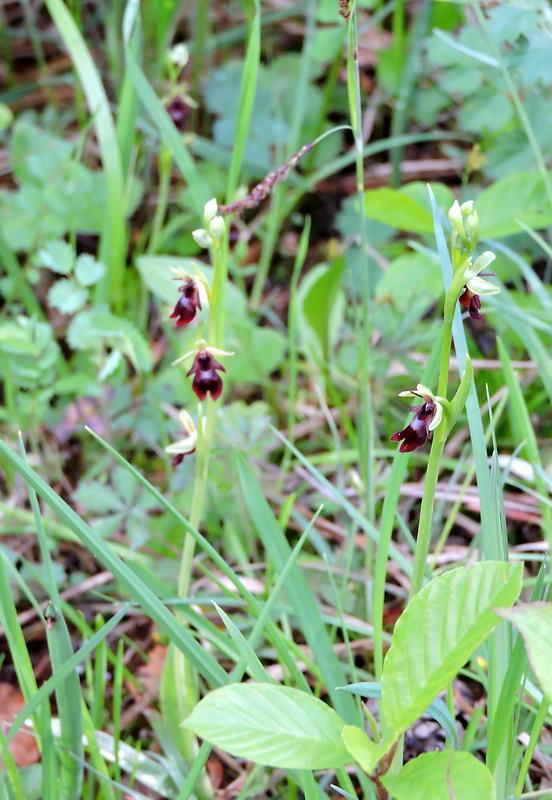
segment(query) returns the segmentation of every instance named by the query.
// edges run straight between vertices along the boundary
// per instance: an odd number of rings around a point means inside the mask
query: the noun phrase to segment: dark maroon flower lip
[[[481,305],[481,300],[479,295],[473,293],[466,287],[459,299],[460,304],[468,309],[470,318],[475,320],[479,320],[483,319],[483,315],[480,313]]]
[[[410,407],[409,411],[414,412],[415,416],[409,425],[404,429],[395,433],[390,438],[390,440],[395,442],[402,441],[399,452],[410,452],[422,446],[433,437],[429,426],[436,414],[436,404],[431,400],[417,406]]]
[[[443,409],[441,403],[442,398],[435,397],[431,391],[424,385],[418,383],[416,391],[401,392],[399,396],[419,397],[423,402],[418,405],[410,407],[409,411],[414,413],[413,419],[404,429],[395,433],[390,437],[390,441],[401,442],[399,452],[403,453],[412,451],[423,445],[432,438],[432,431],[440,424],[443,414]]]
[[[190,105],[181,96],[177,95],[170,100],[166,107],[167,112],[171,118],[176,128],[181,132],[185,132],[188,118],[192,112]]]
[[[179,287],[179,292],[182,292],[181,296],[177,302],[170,317],[172,319],[177,318],[176,326],[179,327],[187,325],[195,318],[197,310],[202,308],[197,284],[193,279],[188,278],[183,285]]]
[[[226,369],[210,354],[206,348],[198,351],[196,355],[192,366],[186,376],[194,375],[192,386],[194,392],[201,401],[205,400],[209,393],[213,400],[217,400],[221,393],[223,388],[223,381],[218,371],[226,372]]]

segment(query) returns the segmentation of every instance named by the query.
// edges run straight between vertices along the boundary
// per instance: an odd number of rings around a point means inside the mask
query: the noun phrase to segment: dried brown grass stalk
[[[284,162],[281,166],[267,174],[265,178],[255,186],[249,195],[228,205],[218,205],[219,214],[225,215],[236,212],[240,213],[246,209],[255,207],[270,194],[275,186],[279,183],[287,179],[289,173],[303,155],[309,151],[314,145],[316,141],[312,141],[304,146],[296,153]]]
[[[338,0],[339,6],[339,12],[342,17],[348,22],[350,15],[350,4],[349,0]]]

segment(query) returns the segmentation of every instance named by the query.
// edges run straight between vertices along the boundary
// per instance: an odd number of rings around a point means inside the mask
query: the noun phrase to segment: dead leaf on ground
[[[40,762],[40,754],[34,736],[23,728],[16,733],[9,746],[10,751],[17,767],[26,766]],[[4,732],[7,733],[10,724],[26,704],[21,692],[10,684],[5,682],[0,682],[0,723]]]

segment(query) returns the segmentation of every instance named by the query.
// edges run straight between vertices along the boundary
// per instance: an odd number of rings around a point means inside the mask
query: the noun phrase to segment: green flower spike
[[[215,198],[207,202],[204,208],[204,222],[205,228],[193,230],[192,235],[194,239],[199,246],[204,248],[219,245],[225,233],[225,224],[223,218],[217,214],[218,206]]]

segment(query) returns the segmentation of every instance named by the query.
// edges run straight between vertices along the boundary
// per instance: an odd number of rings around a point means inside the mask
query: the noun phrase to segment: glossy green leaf
[[[431,212],[402,191],[384,187],[364,192],[365,217],[391,225],[402,230],[418,233],[431,233],[433,229],[433,222]]]
[[[302,337],[314,358],[326,360],[341,323],[343,313],[344,299],[341,287],[341,277],[346,261],[341,257],[333,266],[322,264],[309,271],[302,281],[297,296],[299,307],[299,324]]]
[[[362,768],[367,773],[371,773],[374,769],[380,758],[384,755],[388,748],[387,746],[377,744],[369,738],[363,729],[353,725],[345,725],[342,732],[342,739],[349,752],[353,758]]]
[[[513,623],[520,631],[525,641],[531,665],[538,679],[542,689],[549,699],[552,699],[552,603],[542,602],[534,602],[520,605],[509,609],[498,609],[495,613]]]
[[[518,596],[521,586],[522,565],[488,561],[452,570],[431,581],[411,602],[396,624],[391,647],[385,659],[382,677],[382,713],[396,736],[405,731],[426,709],[439,692],[445,688],[498,622],[493,607],[511,605]]]
[[[521,229],[517,222],[518,219],[531,229],[546,228],[552,221],[552,209],[546,201],[546,193],[542,176],[536,172],[517,172],[497,181],[483,191],[477,198],[476,209],[480,218],[481,236],[486,238],[506,236],[515,233],[519,233]]]
[[[495,788],[492,774],[486,766],[469,753],[445,751],[422,754],[405,765],[398,775],[384,775],[380,780],[396,800],[475,800],[495,800]]]
[[[349,762],[351,758],[341,738],[344,724],[335,711],[319,699],[293,688],[266,684],[234,684],[217,689],[203,698],[183,724],[197,735],[226,751],[264,765],[283,768],[319,769],[336,768]]]

